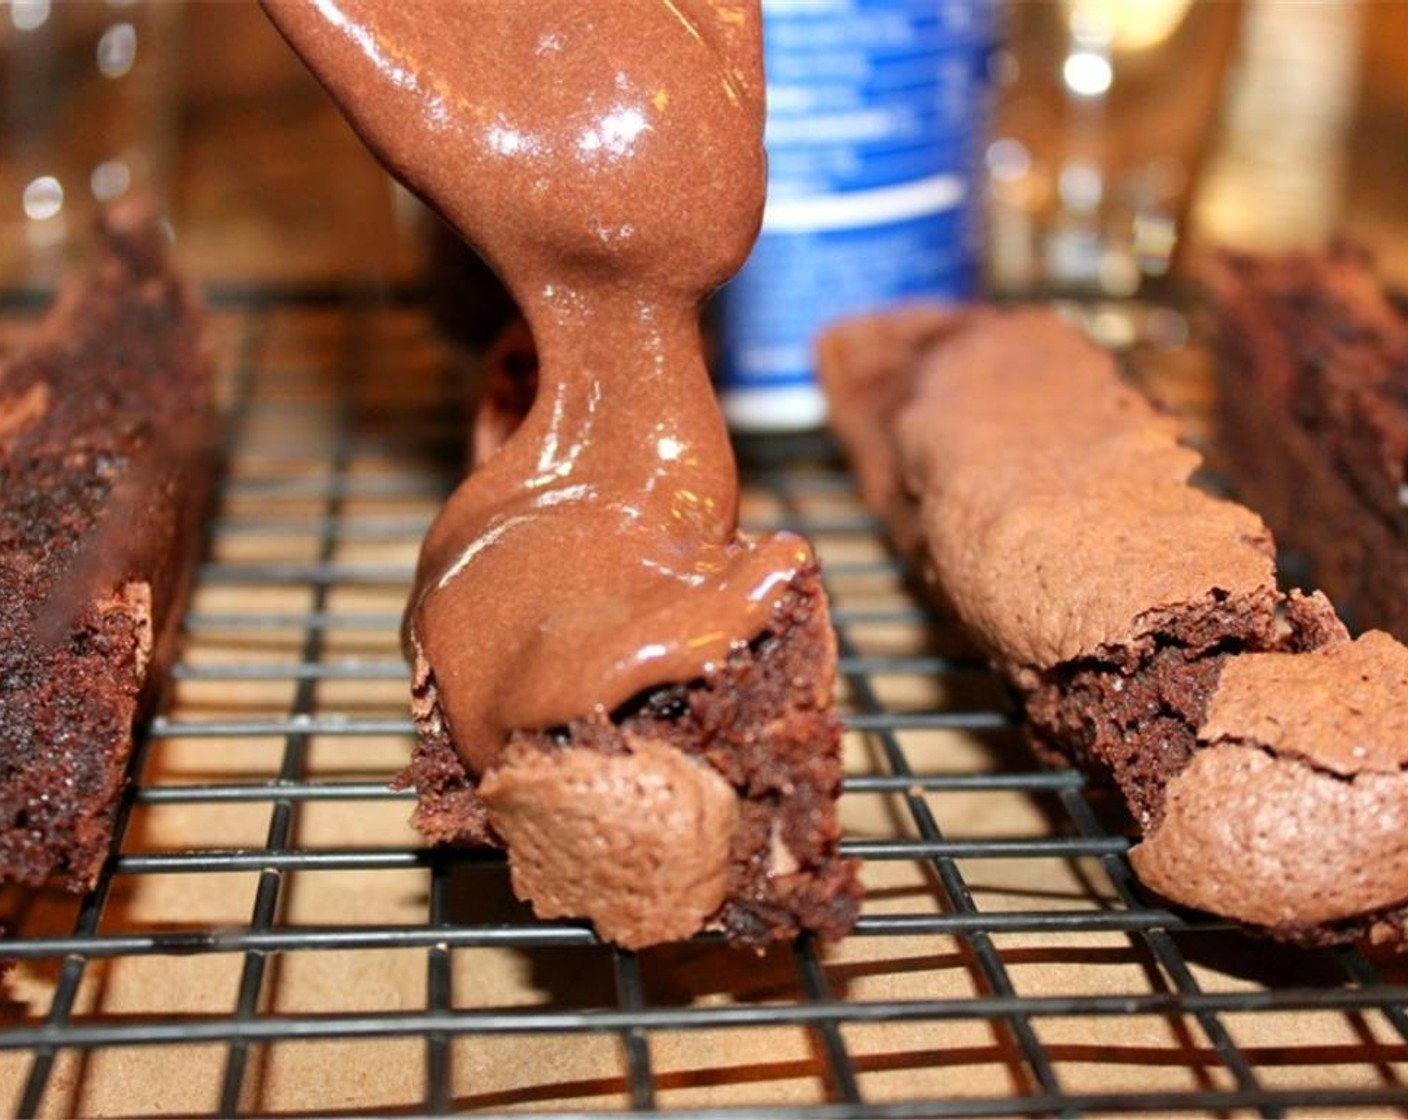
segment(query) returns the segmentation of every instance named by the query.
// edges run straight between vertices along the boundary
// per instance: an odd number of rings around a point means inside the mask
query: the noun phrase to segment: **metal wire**
[[[166,700],[135,757],[111,859],[67,931],[11,929],[4,950],[10,960],[57,970],[45,1004],[0,1020],[0,1050],[28,1057],[11,1099],[17,1116],[53,1112],[61,1054],[212,1044],[224,1050],[210,1098],[219,1114],[259,1113],[259,1062],[266,1047],[316,1040],[360,1041],[375,1064],[379,1046],[410,1039],[423,1046],[423,1085],[414,1099],[366,1104],[439,1116],[476,1103],[466,1048],[497,1038],[590,1036],[614,1041],[621,1061],[600,1076],[619,1090],[619,1115],[861,1117],[1323,1114],[1341,1110],[1408,1109],[1408,992],[1397,968],[1351,950],[1291,951],[1290,975],[1223,984],[1206,963],[1210,946],[1244,946],[1244,935],[1209,917],[1179,912],[1145,896],[1126,863],[1127,841],[1077,774],[1040,767],[1017,742],[1014,712],[982,663],[960,646],[947,619],[910,597],[827,441],[813,438],[743,446],[745,518],[753,529],[791,528],[819,541],[832,595],[850,743],[845,803],[873,799],[893,807],[888,829],[848,836],[842,848],[865,862],[867,879],[887,868],[914,868],[933,897],[930,905],[868,905],[852,938],[883,985],[857,995],[833,951],[805,940],[756,964],[772,985],[762,1000],[738,990],[708,999],[660,995],[653,957],[604,948],[584,923],[537,921],[524,909],[466,920],[459,907],[464,875],[504,891],[504,860],[498,852],[303,842],[302,815],[324,805],[363,813],[413,796],[387,788],[390,773],[328,772],[311,765],[315,750],[331,742],[353,759],[359,744],[411,743],[405,710],[357,691],[399,692],[407,676],[393,637],[411,567],[403,555],[360,553],[386,544],[412,550],[458,470],[451,434],[463,420],[456,365],[443,357],[425,376],[433,393],[383,424],[377,363],[432,343],[411,294],[251,288],[216,292],[213,298],[231,395],[220,506],[185,626],[187,656],[174,667]],[[819,1090],[809,1101],[770,1096],[766,1079],[722,1102],[682,1094],[663,1043],[717,1031],[747,1047],[754,1031],[792,1027],[806,1035]],[[278,1006],[279,960],[376,950],[423,953],[422,1005],[371,1011]],[[125,962],[170,956],[239,961],[237,984],[225,1012],[101,1013],[79,998],[90,972]],[[1076,1074],[1070,1045],[1053,1041],[1047,1026],[1074,1020],[1098,1026],[1153,1018],[1183,1040],[1158,1062],[1190,1062],[1187,1086],[1098,1084]],[[511,1006],[467,1006],[460,985],[476,983],[473,952],[501,950],[590,953],[609,963],[606,987],[581,997]],[[391,871],[424,877],[423,920],[328,923],[290,919],[290,877],[311,871],[337,876]],[[195,916],[132,929],[108,918],[113,891],[161,875],[238,876],[256,879],[243,923],[203,923]],[[1112,990],[1071,980],[1060,990],[1030,991],[1014,937],[1067,948],[1121,942],[1148,982]],[[1360,1041],[1334,1049],[1353,1076],[1284,1078],[1256,1025],[1295,1016],[1340,1016]],[[195,813],[267,808],[264,843],[151,850],[133,831],[135,815],[171,809]],[[198,777],[162,772],[160,749],[270,745],[275,759],[260,773]],[[1090,899],[1034,894],[1020,905],[988,905],[985,869],[1026,867],[1038,883],[1052,865],[1092,882]],[[985,1060],[1001,1074],[966,1091],[934,1092],[923,1071],[977,1058],[945,1047],[942,1031],[968,1026],[991,1032]],[[996,834],[945,816],[944,799],[1014,798],[1039,808],[1042,829]],[[883,951],[903,944],[918,968],[946,959],[972,981],[967,995],[907,982]],[[870,1027],[922,1031],[927,1056],[877,1057],[857,1040]],[[949,764],[931,745],[943,736],[1007,741],[980,764]],[[581,1103],[487,1098],[554,1117],[580,1114]],[[0,312],[28,318],[39,305],[25,293],[0,294]],[[913,1089],[882,1080],[887,1060],[914,1071]],[[896,680],[932,686],[919,701],[891,699]],[[930,634],[918,647],[875,638],[897,630]],[[340,1104],[311,1093],[305,1111],[335,1114]],[[436,439],[418,442],[414,423],[436,416]],[[715,935],[700,935],[697,951],[725,953]],[[747,955],[731,955],[730,976],[752,968]],[[244,703],[242,689],[277,693]]]

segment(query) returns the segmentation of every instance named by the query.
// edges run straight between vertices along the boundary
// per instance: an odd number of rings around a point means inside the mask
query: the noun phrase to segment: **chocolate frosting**
[[[619,0],[589,5],[533,0],[409,4],[370,0],[265,0],[271,16],[387,166],[447,219],[500,274],[530,323],[541,362],[539,395],[520,429],[452,497],[425,541],[407,621],[413,655],[428,665],[458,749],[477,772],[491,765],[512,729],[545,729],[618,706],[647,687],[699,677],[765,628],[792,578],[810,560],[807,543],[785,534],[755,542],[737,536],[737,472],[700,351],[698,306],[739,267],[758,231],[765,185],[760,17],[756,0]]]

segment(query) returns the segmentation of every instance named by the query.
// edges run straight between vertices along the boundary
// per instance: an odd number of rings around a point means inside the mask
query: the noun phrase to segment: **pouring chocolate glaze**
[[[764,630],[795,573],[811,560],[807,543],[786,534],[753,541],[737,535],[737,472],[699,349],[698,308],[704,297],[738,268],[757,234],[764,196],[763,105],[757,0],[619,0],[590,4],[548,0],[472,0],[412,4],[370,0],[264,0],[269,14],[389,168],[444,216],[500,274],[529,320],[540,354],[540,391],[522,427],[452,497],[425,540],[407,621],[418,674],[429,672],[459,750],[477,772],[489,766],[513,729],[544,729],[612,710],[646,688],[697,678]]]

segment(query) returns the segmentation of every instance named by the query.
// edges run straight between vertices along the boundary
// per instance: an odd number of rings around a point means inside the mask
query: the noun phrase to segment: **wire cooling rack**
[[[396,629],[419,539],[460,469],[464,373],[411,299],[322,291],[216,293],[212,329],[228,404],[225,468],[206,556],[185,622],[184,650],[147,739],[139,746],[111,860],[90,896],[20,891],[3,904],[10,969],[0,1004],[0,1108],[12,1115],[586,1114],[829,1117],[1400,1114],[1408,1108],[1408,992],[1400,966],[1349,950],[1297,951],[1151,901],[1130,875],[1120,817],[1074,773],[1041,768],[1025,750],[1004,690],[941,616],[911,598],[828,442],[816,438],[743,447],[745,524],[802,531],[818,543],[834,604],[846,722],[845,850],[862,860],[869,897],[854,935],[841,944],[738,953],[713,937],[635,954],[602,946],[582,924],[538,921],[512,897],[496,852],[425,850],[407,824],[409,797],[386,788],[412,743]],[[12,321],[33,316],[32,300],[0,303]]]

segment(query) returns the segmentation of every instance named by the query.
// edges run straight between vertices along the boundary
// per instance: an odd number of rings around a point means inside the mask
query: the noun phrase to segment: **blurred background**
[[[1188,0],[1026,0],[994,9],[996,45],[991,57],[992,115],[980,159],[986,223],[982,263],[989,288],[1000,291],[1067,289],[1131,296],[1189,271],[1200,252],[1217,243],[1266,248],[1319,243],[1342,234],[1372,246],[1389,281],[1408,286],[1408,214],[1399,187],[1408,177],[1408,4],[1297,0],[1192,3]],[[0,276],[6,283],[45,283],[85,222],[93,202],[145,187],[164,197],[184,266],[203,281],[415,281],[425,255],[417,210],[398,195],[253,3],[9,0],[0,6],[0,93],[4,146],[0,170]]]

